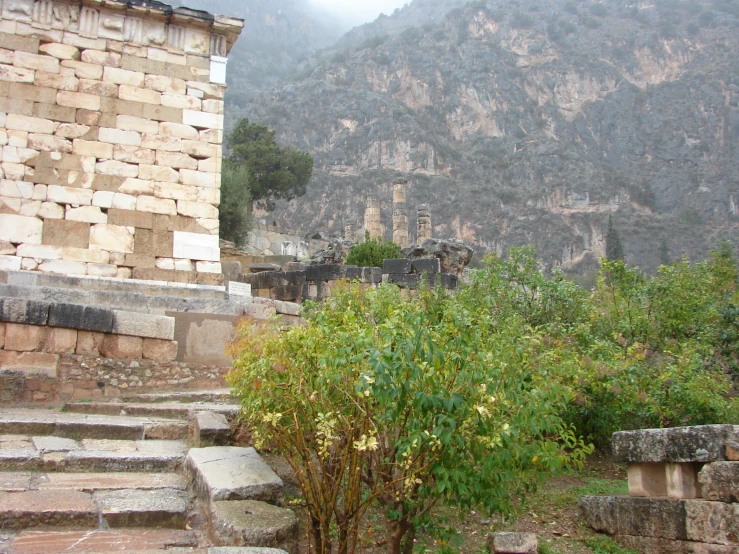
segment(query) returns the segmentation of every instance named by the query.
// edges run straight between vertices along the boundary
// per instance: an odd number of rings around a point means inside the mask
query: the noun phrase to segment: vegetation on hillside
[[[739,378],[739,297],[736,292],[737,265],[726,243],[705,262],[693,264],[684,259],[649,278],[619,261],[604,261],[596,288],[587,293],[559,273],[544,277],[531,247],[512,250],[507,260],[491,256],[468,284],[451,296],[440,290],[423,290],[418,298],[404,297],[395,285],[368,290],[358,284],[347,284],[322,304],[308,304],[304,310],[308,325],[288,329],[244,324],[234,345],[235,363],[229,380],[242,401],[258,446],[276,448],[292,466],[309,513],[316,552],[355,552],[361,520],[370,506],[382,508],[387,521],[387,553],[410,554],[420,527],[447,542],[453,531],[430,512],[439,504],[511,516],[542,479],[570,463],[579,463],[590,450],[589,441],[605,448],[613,431],[635,428],[739,422],[739,400],[731,395],[733,379]]]
[[[400,246],[394,242],[380,238],[370,239],[369,232],[366,231],[365,240],[352,246],[349,251],[346,261],[346,265],[354,265],[362,267],[382,267],[383,260],[388,259],[401,258],[402,254]]]

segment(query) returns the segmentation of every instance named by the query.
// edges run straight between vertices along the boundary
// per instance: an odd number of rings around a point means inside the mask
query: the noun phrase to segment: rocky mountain
[[[604,251],[604,237],[609,214],[621,235],[628,261],[650,271],[668,257],[674,260],[685,254],[699,259],[724,236],[739,244],[739,3],[735,0],[608,0],[599,3],[564,0],[494,0],[473,2],[457,9],[455,0],[415,0],[410,6],[363,28],[360,46],[341,49],[294,79],[256,97],[242,110],[229,112],[231,118],[242,115],[276,129],[280,140],[313,153],[317,164],[307,196],[279,206],[273,217],[292,229],[339,231],[348,218],[362,220],[366,194],[380,195],[387,236],[391,235],[392,179],[403,176],[410,181],[409,205],[430,204],[436,236],[463,238],[481,251],[503,252],[512,245],[533,244],[549,266],[560,265],[574,273],[590,272]],[[426,6],[434,6],[421,27],[408,27],[408,13],[423,13]],[[453,8],[442,17],[435,14],[446,6]]]

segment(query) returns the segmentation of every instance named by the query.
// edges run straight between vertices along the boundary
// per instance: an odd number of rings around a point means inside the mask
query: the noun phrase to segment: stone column
[[[373,196],[368,196],[365,213],[365,231],[368,232],[371,239],[382,237],[380,205],[379,200]]]
[[[351,219],[345,221],[344,228],[344,239],[349,241],[356,242],[356,224],[355,220]]]
[[[422,245],[425,240],[432,238],[433,231],[432,226],[430,209],[428,205],[424,204],[418,206],[417,211],[417,245]]]
[[[393,206],[393,241],[403,248],[407,247],[409,242],[408,215],[406,202],[407,190],[407,180],[403,179],[397,179],[394,183]]]

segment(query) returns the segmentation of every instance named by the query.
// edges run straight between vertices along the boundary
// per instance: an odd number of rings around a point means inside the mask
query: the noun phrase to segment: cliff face
[[[430,204],[436,236],[453,236],[475,244],[480,250],[500,252],[513,245],[532,243],[549,265],[560,265],[574,272],[586,270],[604,253],[604,236],[609,214],[621,235],[629,262],[652,271],[664,258],[664,243],[673,260],[686,253],[699,259],[724,236],[739,243],[739,24],[739,6],[729,0],[699,1],[577,3],[560,0],[490,0],[451,10],[440,23],[409,28],[393,36],[379,35],[355,49],[338,50],[302,77],[256,97],[243,112],[251,119],[274,127],[282,141],[314,153],[317,165],[306,197],[280,205],[275,216],[294,228],[340,231],[346,218],[362,219],[366,194],[380,195],[388,237],[391,230],[391,181],[399,175],[410,180],[409,205]],[[373,23],[384,34],[388,23]],[[400,10],[388,19],[408,17]],[[414,10],[424,5],[416,0]]]

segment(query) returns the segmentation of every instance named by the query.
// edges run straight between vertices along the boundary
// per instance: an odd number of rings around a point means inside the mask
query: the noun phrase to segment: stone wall
[[[246,245],[241,249],[250,254],[272,256],[291,256],[301,259],[310,257],[329,246],[329,241],[304,237],[298,231],[284,230],[280,228],[260,223],[255,223],[247,238]]]
[[[23,269],[54,273],[148,279],[158,278],[170,281],[214,284],[221,273],[218,234],[226,57],[243,26],[243,21],[182,8],[175,9],[160,3],[45,0],[0,0],[0,241],[0,269]]]
[[[629,496],[609,497],[588,496],[580,498],[580,508],[586,524],[597,531],[607,533],[623,544],[643,554],[737,554],[739,550],[739,426],[725,425],[704,426],[622,432],[613,435],[613,452],[615,460],[628,463]]]

